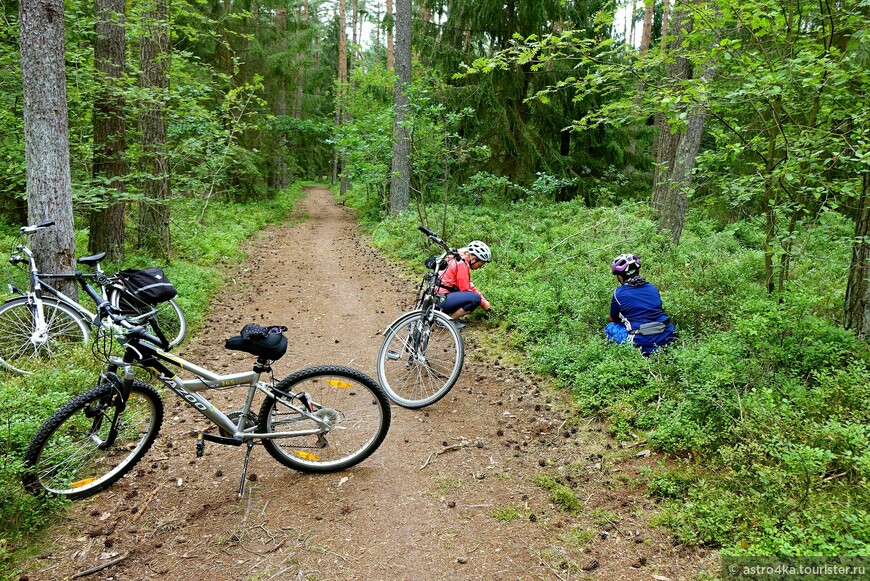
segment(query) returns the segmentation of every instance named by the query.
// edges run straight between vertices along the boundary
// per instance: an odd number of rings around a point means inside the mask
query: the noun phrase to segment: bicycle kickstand
[[[240,484],[238,494],[238,498],[240,499],[243,497],[245,485],[246,475],[249,459],[254,446],[253,440],[248,440],[246,444],[247,444],[247,448],[243,466]]]

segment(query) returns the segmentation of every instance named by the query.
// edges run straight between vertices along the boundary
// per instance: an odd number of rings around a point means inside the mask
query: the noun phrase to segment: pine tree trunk
[[[286,144],[286,136],[282,130],[276,137],[274,150],[272,154],[272,170],[269,177],[269,185],[275,189],[284,189],[287,185],[287,172],[285,156]],[[287,114],[287,95],[285,74],[281,71],[276,76],[277,92],[273,106],[276,117],[282,120]],[[278,43],[282,43],[287,34],[287,8],[278,8],[276,12],[276,30]]]
[[[164,260],[169,260],[171,248],[169,208],[167,204],[170,195],[168,166],[164,151],[166,140],[166,101],[168,97],[168,76],[169,44],[167,10],[167,0],[151,0],[151,7],[142,16],[143,33],[140,46],[140,86],[143,90],[145,102],[139,120],[142,153],[141,157],[143,170],[146,174],[142,186],[142,192],[145,198],[140,205],[139,228],[139,247]]]
[[[386,0],[386,10],[385,19],[388,24],[386,32],[387,67],[387,70],[394,70],[394,55],[393,36],[395,28],[395,23],[393,7],[393,0]]]
[[[411,81],[411,32],[412,4],[411,0],[397,0],[395,28],[396,37],[395,64],[397,78],[394,91],[395,113],[393,132],[392,167],[390,185],[390,213],[394,214],[408,209],[410,193],[410,139],[409,130],[405,125],[408,115],[408,102],[407,89]]]
[[[343,110],[344,111],[346,95],[348,74],[347,63],[347,42],[346,27],[347,23],[346,10],[346,0],[340,0],[339,5],[339,36],[338,59],[338,93],[336,101],[336,126],[340,126],[344,118]],[[333,172],[333,183],[340,178],[340,194],[344,194],[346,190],[346,180],[344,173],[342,154],[337,148],[334,153]]]
[[[303,100],[304,94],[303,85],[305,78],[305,63],[304,54],[300,54],[300,60],[301,64],[296,81],[296,101],[294,109],[294,118],[301,119],[303,115]],[[309,7],[308,0],[304,0],[303,5],[303,21],[307,28],[309,20]]]
[[[105,251],[109,259],[119,262],[124,258],[125,224],[125,204],[123,200],[112,199],[122,196],[126,189],[124,179],[126,175],[125,106],[124,88],[122,79],[125,67],[125,0],[96,0],[95,5],[96,22],[95,27],[94,56],[100,90],[94,100],[94,147],[93,174],[95,178],[104,178],[108,184],[109,192],[104,200],[105,207],[91,211],[89,217],[89,253]]]
[[[33,236],[31,243],[39,268],[44,272],[73,272],[75,251],[69,154],[67,96],[66,91],[64,47],[64,4],[62,0],[22,0],[19,5],[20,47],[24,104],[23,108],[28,210],[28,223],[33,224],[54,220],[54,226]],[[62,292],[75,296],[75,282],[58,285]]]
[[[870,341],[870,241],[870,184],[870,172],[864,172],[862,180],[862,190],[855,217],[855,236],[852,246],[852,255],[846,291],[844,319],[844,327],[848,329],[854,329],[857,337],[866,341]]]
[[[663,49],[667,43],[668,28],[669,24],[670,4],[671,0],[664,0],[663,11],[663,15],[661,35],[661,45]]]
[[[644,20],[640,48],[640,54],[645,55],[650,47],[654,7],[655,0],[645,0]]]

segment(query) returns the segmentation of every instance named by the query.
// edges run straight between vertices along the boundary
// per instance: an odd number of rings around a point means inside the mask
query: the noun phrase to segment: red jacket
[[[448,265],[443,274],[441,280],[441,285],[438,289],[438,294],[445,294],[449,292],[462,291],[468,291],[473,292],[483,297],[482,293],[475,287],[471,280],[471,270],[463,255],[463,260],[457,261],[451,257],[448,260]]]

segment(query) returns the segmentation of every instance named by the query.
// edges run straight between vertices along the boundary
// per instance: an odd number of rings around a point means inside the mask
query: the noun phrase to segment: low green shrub
[[[478,237],[492,246],[494,263],[474,273],[474,281],[494,306],[486,322],[509,333],[512,344],[523,351],[531,370],[554,377],[556,385],[570,391],[581,413],[601,416],[617,437],[644,434],[653,448],[684,460],[649,476],[650,493],[666,498],[662,518],[683,541],[724,547],[724,551],[783,551],[794,553],[867,551],[870,546],[866,510],[870,480],[867,450],[870,409],[870,349],[839,325],[851,233],[849,221],[835,214],[796,230],[783,293],[768,295],[763,266],[764,222],[754,218],[724,225],[697,212],[690,213],[678,248],[656,231],[647,203],[589,209],[579,201],[546,204],[527,200],[500,207],[491,206],[426,208],[429,227],[457,246]],[[666,309],[677,326],[679,342],[646,359],[634,348],[607,344],[603,334],[615,281],[607,268],[614,255],[629,251],[641,256],[644,276],[660,288]],[[433,252],[415,230],[420,216],[410,212],[367,224],[378,246],[419,273],[422,259]],[[538,483],[552,492],[558,483],[546,479]]]

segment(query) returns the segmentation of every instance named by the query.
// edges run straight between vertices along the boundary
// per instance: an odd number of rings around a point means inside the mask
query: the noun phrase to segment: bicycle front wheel
[[[25,471],[23,482],[25,489],[32,494],[46,494],[65,497],[73,500],[88,497],[110,486],[133,468],[155,441],[163,419],[163,404],[158,392],[146,383],[135,381],[125,408],[120,413],[112,398],[117,394],[115,386],[103,383],[73,398],[44,423],[29,444],[24,457]],[[110,432],[114,423],[117,427],[117,436],[110,442]]]
[[[272,396],[264,400],[259,413],[259,431],[270,434],[287,433],[287,435],[263,438],[263,446],[277,461],[291,468],[307,473],[327,473],[346,469],[368,458],[383,441],[389,428],[391,417],[389,400],[374,380],[362,372],[350,368],[337,366],[320,366],[299,371],[281,381]],[[303,404],[306,398],[310,405]]]
[[[180,307],[174,299],[155,305],[149,305],[141,301],[129,293],[116,288],[111,291],[109,298],[112,305],[120,310],[126,317],[135,319],[141,317],[143,323],[147,322],[153,327],[158,327],[168,341],[171,348],[182,342],[186,334],[187,327],[185,317]]]
[[[37,330],[36,319],[36,306],[28,302],[27,298],[21,297],[6,302],[0,308],[0,365],[10,371],[20,374],[30,374],[49,363],[60,360],[67,356],[70,350],[87,342],[91,338],[88,322],[74,309],[53,299],[42,299],[45,327]]]
[[[459,331],[448,316],[439,311],[415,310],[402,315],[384,333],[385,339],[378,355],[377,366],[378,379],[391,400],[402,407],[415,409],[431,405],[444,397],[458,380],[464,360],[464,345]]]

